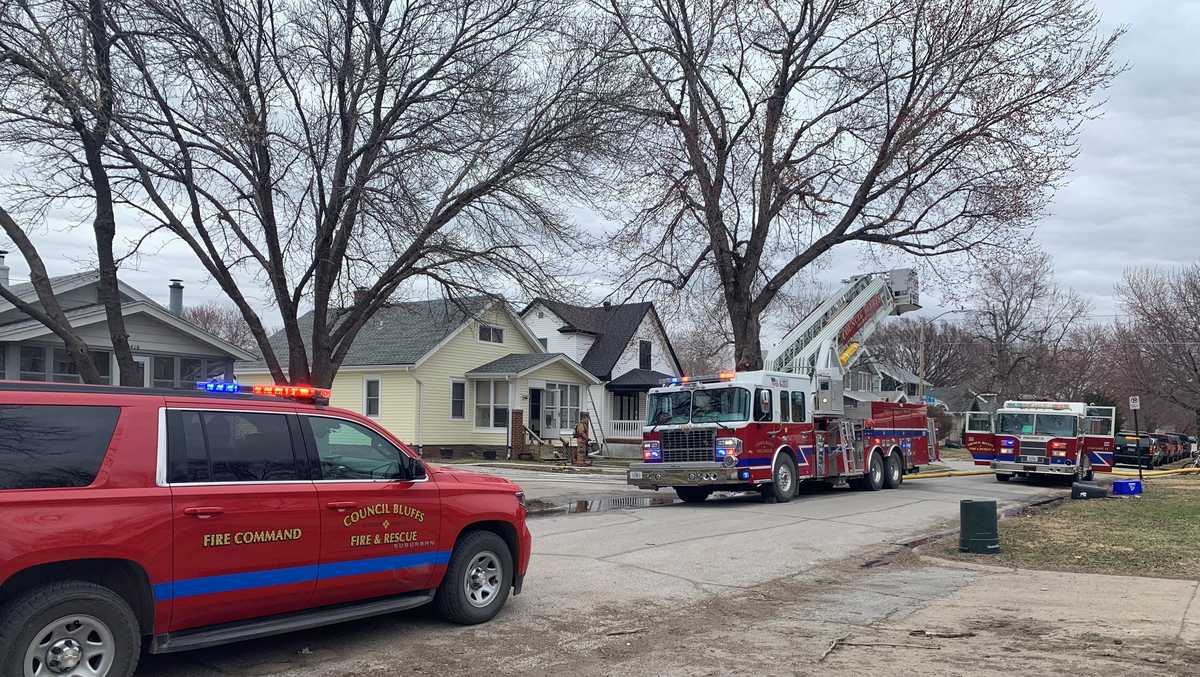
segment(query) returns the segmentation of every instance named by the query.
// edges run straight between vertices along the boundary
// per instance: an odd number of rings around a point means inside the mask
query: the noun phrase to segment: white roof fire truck
[[[993,468],[997,481],[1008,481],[1014,476],[1051,475],[1073,480],[1091,480],[1095,472],[1108,472],[1112,470],[1115,443],[1114,432],[1115,408],[1090,405],[1078,402],[1022,401],[1005,401],[993,417],[988,413],[974,412],[967,414],[964,435],[966,445],[976,464]]]
[[[885,317],[919,308],[915,272],[909,268],[857,276],[813,311],[783,339],[766,361],[772,371],[726,372],[711,376],[673,378],[649,392],[648,416],[643,431],[643,462],[630,465],[628,483],[643,488],[673,487],[683,501],[703,501],[714,491],[759,490],[767,500],[787,501],[795,496],[800,481],[848,482],[857,489],[874,490],[899,487],[904,475],[937,458],[936,435],[924,404],[872,401],[867,417],[848,417],[844,404],[843,375],[861,354],[863,343]]]

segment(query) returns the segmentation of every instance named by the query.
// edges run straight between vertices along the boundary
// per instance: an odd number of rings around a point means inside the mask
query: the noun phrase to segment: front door
[[[151,383],[150,378],[150,358],[147,356],[134,356],[133,358],[138,374],[137,381],[144,387],[150,387]]]
[[[319,539],[316,489],[306,475],[293,446],[292,424],[286,414],[221,411],[170,410],[167,417],[167,479],[171,488],[173,512],[173,580],[154,585],[156,602],[172,601],[170,629],[174,631],[309,608],[315,584]]]
[[[559,400],[561,392],[556,389],[546,389],[544,392],[542,407],[543,411],[542,420],[543,439],[553,439],[559,437],[560,431],[561,421],[559,421]]]
[[[315,604],[324,605],[430,589],[436,569],[448,563],[449,553],[438,551],[439,507],[437,485],[426,478],[411,482],[405,453],[379,433],[360,423],[335,417],[301,415],[301,426],[318,468],[316,481],[321,525],[320,561]]]
[[[544,390],[540,388],[531,388],[529,392],[530,409],[529,414],[529,422],[530,428],[537,436],[542,437],[542,395]]]

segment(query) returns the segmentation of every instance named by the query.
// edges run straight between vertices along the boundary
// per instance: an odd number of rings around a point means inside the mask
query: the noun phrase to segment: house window
[[[639,398],[637,394],[619,394],[614,396],[614,406],[615,420],[630,421],[634,421],[641,420],[641,415],[639,409]]]
[[[161,388],[174,388],[176,383],[175,380],[175,357],[153,356],[153,378],[152,383],[154,387]]]
[[[558,425],[562,428],[573,428],[579,421],[580,398],[580,385],[547,383],[546,390],[557,390],[558,416]]]
[[[652,345],[650,341],[646,340],[639,340],[639,368],[645,370],[651,370],[651,357]]]
[[[509,416],[508,401],[508,383],[504,381],[497,381],[484,380],[475,382],[475,428],[507,428]]]
[[[380,413],[381,396],[380,389],[380,380],[377,378],[369,378],[364,380],[364,414],[369,417],[378,417]]]
[[[51,379],[55,382],[70,383],[76,383],[80,382],[79,370],[77,365],[72,358],[64,348],[55,348],[53,351],[53,371]]]
[[[466,385],[465,381],[456,380],[451,382],[450,413],[450,418],[454,420],[461,420],[465,419],[466,396]]]
[[[481,342],[485,342],[502,344],[504,339],[504,332],[503,328],[484,324],[479,325],[479,332],[478,337]]]
[[[182,387],[189,387],[190,385],[204,380],[203,361],[198,358],[180,358],[180,383]]]
[[[20,380],[31,381],[46,381],[46,348],[41,346],[22,346],[20,350]]]
[[[543,350],[547,350],[548,348],[548,339],[546,338],[537,338],[538,341]]]

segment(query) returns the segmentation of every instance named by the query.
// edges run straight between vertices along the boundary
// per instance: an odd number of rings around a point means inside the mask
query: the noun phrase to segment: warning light
[[[236,382],[227,382],[219,380],[209,380],[196,383],[197,389],[213,393],[222,393],[237,394],[241,392],[241,386]]]
[[[298,400],[320,402],[328,402],[332,392],[328,389],[316,388],[309,386],[268,385],[254,385],[253,394],[261,396],[272,396]]]
[[[736,372],[731,370],[723,371],[718,373],[718,378],[721,380],[732,380],[735,378]]]

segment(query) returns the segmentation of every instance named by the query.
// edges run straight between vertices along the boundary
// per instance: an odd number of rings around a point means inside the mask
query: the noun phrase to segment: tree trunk
[[[755,371],[763,368],[763,359],[760,336],[761,326],[759,317],[752,313],[747,313],[739,318],[731,317],[733,328],[735,359],[735,369],[739,371]]]

